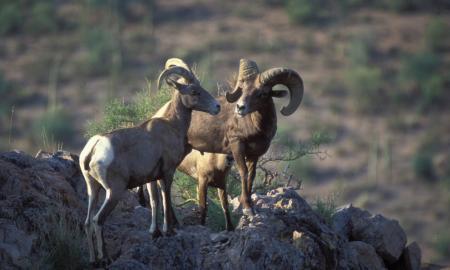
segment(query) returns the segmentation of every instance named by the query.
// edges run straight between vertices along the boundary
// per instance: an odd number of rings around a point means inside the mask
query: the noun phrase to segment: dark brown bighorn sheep
[[[165,117],[151,119],[136,127],[115,130],[109,133],[93,136],[87,143],[80,155],[80,166],[87,185],[87,189],[89,200],[85,228],[87,236],[91,263],[96,261],[93,237],[95,232],[97,247],[97,258],[101,263],[106,257],[102,228],[106,219],[127,189],[133,188],[158,179],[162,192],[164,215],[163,232],[170,234],[172,230],[170,190],[175,170],[185,156],[190,150],[186,136],[191,120],[192,111],[195,110],[207,112],[212,115],[219,114],[220,106],[217,102],[207,91],[202,88],[194,74],[183,67],[176,66],[165,70],[161,74],[158,81],[164,80],[176,90],[173,95]],[[96,203],[99,191],[101,187],[107,191],[104,202],[97,214],[93,217],[93,207]],[[154,236],[158,234],[156,215],[153,216],[150,231]],[[182,77],[185,83],[181,83],[173,78],[175,76]]]
[[[252,205],[250,198],[258,160],[268,149],[276,132],[277,120],[273,97],[278,98],[290,94],[290,100],[287,106],[283,107],[280,111],[282,115],[287,116],[295,112],[302,100],[303,94],[303,81],[299,74],[292,69],[282,68],[272,68],[260,73],[255,62],[245,59],[241,59],[237,81],[234,90],[227,93],[225,97],[217,97],[222,109],[218,116],[212,117],[208,115],[194,112],[192,116],[191,123],[188,133],[189,144],[195,149],[203,152],[222,153],[232,153],[242,180],[241,204],[243,205],[243,214],[253,215]],[[277,84],[285,85],[289,91],[271,89]]]

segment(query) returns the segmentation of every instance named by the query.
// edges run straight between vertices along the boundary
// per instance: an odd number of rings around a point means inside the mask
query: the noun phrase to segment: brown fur
[[[80,166],[86,182],[89,199],[87,218],[85,224],[89,247],[91,263],[95,261],[95,252],[92,240],[94,229],[97,243],[97,258],[101,260],[105,259],[105,251],[102,228],[106,219],[127,189],[133,188],[158,179],[162,192],[164,207],[164,224],[163,231],[169,234],[173,231],[173,224],[172,220],[173,215],[170,198],[170,191],[174,173],[176,168],[190,149],[187,144],[186,134],[190,124],[192,110],[199,110],[217,114],[220,109],[219,105],[209,93],[196,83],[186,85],[177,83],[167,78],[167,82],[178,90],[174,92],[166,117],[151,119],[136,127],[115,130],[107,134],[97,135],[90,139],[80,155]],[[96,215],[92,217],[92,208],[95,204],[100,187],[103,187],[106,191],[105,201]],[[156,220],[156,216],[153,212],[151,231],[155,237],[159,232]],[[152,209],[156,211],[156,206]]]

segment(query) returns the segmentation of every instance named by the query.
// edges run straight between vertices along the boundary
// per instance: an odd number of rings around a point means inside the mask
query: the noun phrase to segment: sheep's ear
[[[276,98],[280,98],[284,97],[289,93],[285,90],[272,90],[271,92],[271,96]]]
[[[167,84],[173,87],[183,94],[187,94],[189,92],[186,85],[179,83],[175,80],[173,78],[167,77],[166,80]]]

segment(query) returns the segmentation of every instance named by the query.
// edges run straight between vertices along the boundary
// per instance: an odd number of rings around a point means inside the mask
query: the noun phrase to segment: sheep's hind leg
[[[201,225],[205,225],[206,221],[207,203],[207,186],[206,179],[202,177],[200,179],[199,177],[198,193],[198,197],[200,216],[200,223]]]
[[[100,209],[96,215],[93,219],[96,237],[97,243],[98,256],[97,257],[99,261],[103,264],[109,263],[109,258],[107,258],[106,249],[104,244],[103,227],[104,223],[106,219],[117,204],[122,195],[126,190],[125,185],[119,185],[120,182],[115,182],[118,184],[115,189],[110,188],[106,189],[105,201]]]
[[[232,223],[230,214],[228,206],[228,197],[227,192],[225,187],[222,187],[217,189],[219,198],[221,202],[221,204],[225,218],[226,224],[226,230],[231,231],[235,230],[234,229],[234,227]]]
[[[149,229],[149,232],[152,236],[154,238],[160,237],[162,235],[158,227],[158,205],[159,199],[157,189],[156,181],[151,181],[153,182],[147,183],[147,189],[149,194],[151,210],[151,225]]]
[[[171,205],[170,191],[172,180],[173,175],[164,177],[163,181],[159,181],[159,182],[161,189],[163,203],[164,215],[163,233],[168,236],[172,235],[174,234],[172,218],[171,209],[170,211]]]
[[[95,263],[95,249],[94,245],[93,238],[94,229],[92,221],[93,214],[93,210],[98,200],[98,194],[101,186],[93,177],[88,174],[88,172],[83,170],[82,172],[86,182],[88,197],[88,203],[87,216],[84,225],[85,231],[87,238],[88,245],[89,251],[89,261],[91,264]]]

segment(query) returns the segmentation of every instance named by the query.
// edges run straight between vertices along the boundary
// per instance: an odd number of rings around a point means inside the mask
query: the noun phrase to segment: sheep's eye
[[[199,96],[200,94],[200,92],[196,90],[192,90],[191,93],[192,96]]]

